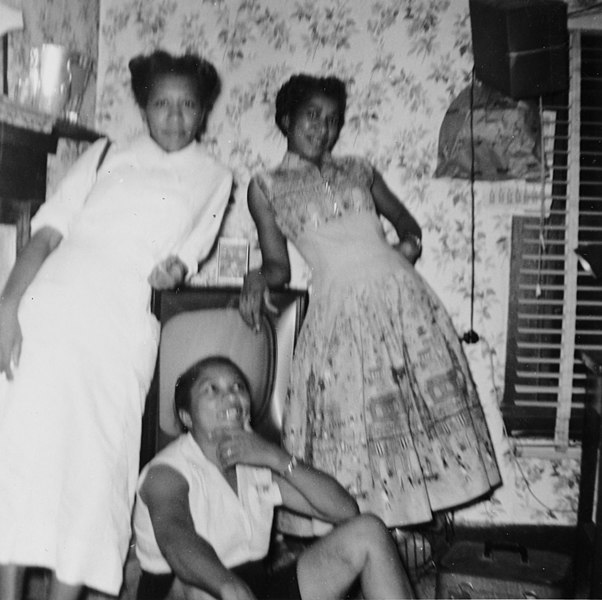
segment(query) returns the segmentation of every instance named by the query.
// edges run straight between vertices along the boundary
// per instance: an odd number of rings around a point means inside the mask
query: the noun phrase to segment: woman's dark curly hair
[[[179,56],[174,56],[164,50],[157,50],[148,55],[139,55],[131,59],[128,64],[131,75],[131,85],[136,102],[142,109],[146,108],[152,87],[158,77],[168,74],[187,76],[196,86],[199,100],[206,112],[210,110],[220,92],[220,81],[215,67],[208,61],[194,54],[186,54]]]
[[[297,74],[292,76],[279,90],[276,97],[276,108],[275,121],[281,132],[286,136],[287,132],[283,122],[284,117],[288,115],[289,119],[294,119],[296,112],[316,93],[322,94],[335,101],[338,107],[339,132],[344,123],[347,97],[345,83],[336,77],[318,77],[306,74]]]
[[[175,385],[174,404],[174,410],[182,428],[186,429],[180,418],[180,410],[190,414],[191,408],[192,396],[191,392],[193,387],[202,374],[208,367],[224,365],[230,367],[236,372],[243,382],[246,388],[247,393],[251,396],[251,388],[248,379],[239,366],[228,357],[220,355],[212,355],[196,362],[178,377]]]

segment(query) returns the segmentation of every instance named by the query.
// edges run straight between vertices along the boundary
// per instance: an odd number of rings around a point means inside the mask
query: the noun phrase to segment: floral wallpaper
[[[528,184],[522,181],[477,182],[473,216],[471,189],[465,180],[435,178],[439,129],[450,103],[470,82],[472,63],[470,22],[467,0],[100,0],[100,16],[96,127],[115,139],[134,136],[143,126],[129,90],[128,61],[133,55],[160,47],[178,53],[194,50],[213,62],[222,78],[222,93],[209,119],[205,142],[235,173],[236,189],[222,235],[250,240],[252,265],[260,261],[255,229],[246,206],[246,189],[251,173],[277,164],[285,151],[284,141],[273,121],[276,89],[294,72],[335,74],[347,82],[349,97],[346,123],[335,153],[357,153],[368,157],[422,224],[424,235],[424,254],[417,266],[445,302],[461,335],[472,327],[481,339],[466,348],[492,433],[505,484],[489,500],[457,513],[457,520],[493,522],[573,523],[576,515],[578,460],[566,459],[558,461],[518,458],[504,431],[499,406],[503,392],[506,333],[511,216],[534,208]],[[198,284],[215,282],[215,259],[200,272]],[[296,257],[293,284],[303,286],[307,282],[304,264]],[[474,217],[474,302],[471,306],[472,286],[471,238]]]

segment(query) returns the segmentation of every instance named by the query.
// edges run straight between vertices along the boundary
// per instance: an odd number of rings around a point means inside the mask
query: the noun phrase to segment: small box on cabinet
[[[248,270],[249,256],[249,244],[248,240],[244,239],[220,237],[218,241],[217,270],[217,283],[225,285],[241,285]]]

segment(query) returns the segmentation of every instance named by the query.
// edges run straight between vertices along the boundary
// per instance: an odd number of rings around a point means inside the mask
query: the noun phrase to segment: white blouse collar
[[[185,159],[199,153],[200,143],[196,141],[193,141],[185,147],[178,151],[168,152],[161,148],[148,134],[140,137],[134,144],[140,150],[151,155],[150,156],[165,160],[165,159],[170,160],[172,159],[177,160],[183,158]]]
[[[184,436],[182,443],[186,451],[190,458],[194,459],[194,461],[200,463],[209,461],[200,447],[195,440],[191,432],[187,431]]]

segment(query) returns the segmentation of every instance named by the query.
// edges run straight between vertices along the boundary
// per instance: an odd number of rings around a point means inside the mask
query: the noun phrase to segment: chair
[[[243,321],[238,311],[239,290],[234,288],[208,288],[186,288],[154,294],[153,309],[161,324],[161,337],[155,376],[148,396],[143,426],[141,465],[145,464],[159,450],[181,432],[173,407],[174,388],[177,377],[190,366],[200,359],[213,354],[226,355],[239,365],[249,380],[252,398],[251,417],[253,426],[256,431],[272,441],[279,443],[282,412],[294,346],[305,311],[306,293],[289,290],[272,293],[272,299],[278,310],[278,314],[267,313],[263,318],[263,326],[259,334],[254,332]]]

